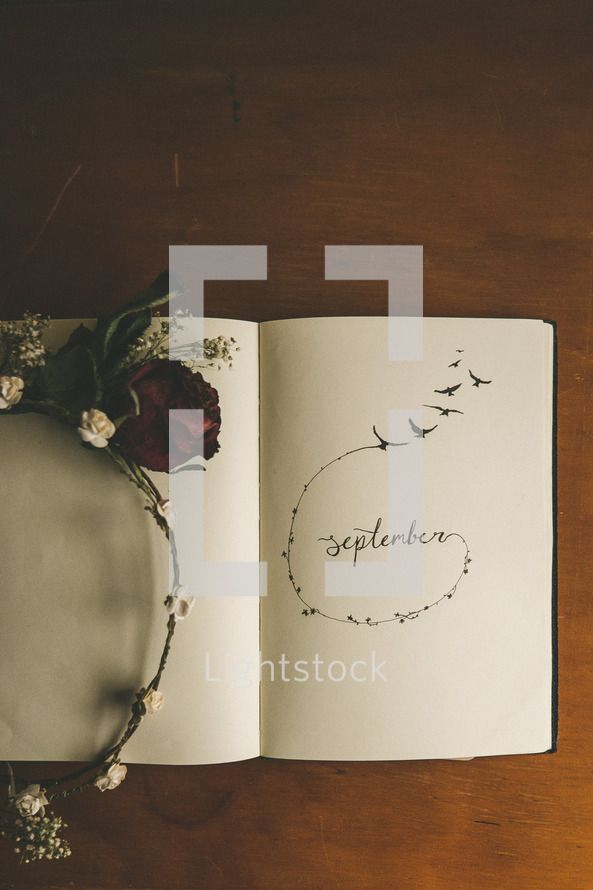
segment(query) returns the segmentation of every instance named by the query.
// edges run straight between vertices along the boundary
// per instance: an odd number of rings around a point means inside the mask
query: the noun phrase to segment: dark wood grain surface
[[[58,316],[91,316],[127,298],[167,265],[168,244],[269,244],[269,281],[206,285],[208,314],[255,319],[322,314],[385,314],[386,284],[323,282],[324,244],[424,244],[427,315],[544,317],[557,319],[559,343],[559,543],[560,737],[558,754],[446,762],[343,764],[264,761],[196,768],[132,768],[123,788],[109,795],[87,794],[64,805],[75,855],[65,863],[20,867],[9,849],[0,851],[1,888],[151,888],[310,890],[398,888],[589,890],[593,887],[593,595],[593,545],[591,242],[593,226],[593,8],[590,2],[291,2],[135,2],[19,3],[0,6],[1,317],[13,317],[26,306]]]

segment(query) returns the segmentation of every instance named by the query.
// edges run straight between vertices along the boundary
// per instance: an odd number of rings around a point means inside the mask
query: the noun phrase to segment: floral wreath
[[[128,769],[121,759],[122,750],[146,717],[157,714],[164,706],[164,695],[159,689],[178,622],[188,617],[196,600],[181,583],[173,530],[174,518],[169,500],[163,497],[146,471],[174,472],[180,468],[204,469],[202,464],[185,465],[194,457],[212,458],[217,453],[221,418],[218,393],[204,378],[199,369],[232,366],[233,353],[239,349],[233,338],[218,337],[169,350],[169,331],[183,328],[182,312],[168,320],[159,318],[155,310],[170,299],[168,273],[161,274],[152,285],[127,304],[107,316],[99,318],[94,329],[81,324],[58,351],[49,350],[42,341],[50,319],[27,311],[22,322],[0,322],[0,417],[31,412],[46,415],[77,430],[83,447],[107,454],[145,497],[144,509],[149,511],[169,542],[173,566],[173,588],[164,601],[167,614],[166,635],[155,675],[136,692],[127,724],[117,741],[81,768],[57,778],[32,781],[16,776],[8,762],[8,802],[0,812],[0,836],[12,840],[22,862],[66,858],[72,851],[61,833],[67,824],[46,809],[52,802],[93,787],[103,792],[120,786]],[[198,409],[174,412],[169,434],[169,409]]]

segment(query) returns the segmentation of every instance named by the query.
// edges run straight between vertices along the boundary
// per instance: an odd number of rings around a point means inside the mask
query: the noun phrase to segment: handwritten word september
[[[333,535],[318,538],[319,541],[331,542],[326,549],[326,554],[331,557],[337,557],[343,551],[353,550],[353,564],[356,565],[359,553],[370,547],[376,549],[387,547],[392,547],[399,543],[410,545],[417,543],[427,544],[434,540],[444,543],[451,535],[442,531],[416,533],[416,520],[412,521],[407,532],[392,534],[384,534],[379,538],[379,532],[383,520],[379,516],[373,529],[367,529],[356,527],[352,530],[361,534],[346,536],[340,543]]]

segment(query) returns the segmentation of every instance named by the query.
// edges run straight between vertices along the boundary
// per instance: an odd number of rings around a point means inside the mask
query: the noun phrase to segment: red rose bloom
[[[135,392],[139,400],[140,414],[126,419],[120,427],[114,439],[125,455],[147,469],[166,472],[199,455],[209,460],[219,450],[218,437],[221,421],[218,393],[202,376],[179,363],[160,358],[148,362],[134,373],[127,383]],[[133,410],[133,401],[127,388],[116,396],[116,401],[128,406],[122,411],[113,408],[113,417]],[[191,411],[176,416],[171,427],[171,439],[169,439],[169,409],[202,409],[202,419]]]

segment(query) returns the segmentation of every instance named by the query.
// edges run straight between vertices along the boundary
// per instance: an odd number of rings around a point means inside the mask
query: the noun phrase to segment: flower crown
[[[71,851],[68,842],[61,837],[64,820],[45,810],[52,802],[92,787],[104,792],[120,786],[128,769],[121,761],[122,750],[146,717],[160,713],[165,699],[159,687],[167,662],[177,624],[191,613],[195,599],[179,581],[171,504],[159,491],[147,470],[168,472],[198,456],[209,460],[218,452],[221,417],[218,393],[200,374],[204,368],[232,367],[233,354],[239,349],[233,338],[218,337],[169,351],[170,326],[183,327],[182,315],[162,320],[154,312],[170,299],[167,271],[134,299],[111,314],[99,318],[93,330],[82,323],[56,352],[46,348],[43,338],[50,319],[27,311],[22,322],[0,322],[0,418],[31,412],[47,415],[77,431],[82,447],[106,453],[144,496],[144,506],[168,539],[174,563],[175,584],[163,602],[167,613],[166,636],[155,675],[135,695],[129,719],[117,742],[79,769],[58,778],[33,781],[15,776],[9,763],[8,805],[0,813],[0,836],[11,839],[22,862],[69,857]],[[198,409],[174,413],[170,428],[169,409]]]

